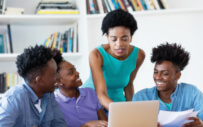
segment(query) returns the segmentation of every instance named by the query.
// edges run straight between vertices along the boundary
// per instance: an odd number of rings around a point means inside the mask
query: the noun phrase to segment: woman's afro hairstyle
[[[176,43],[171,44],[167,43],[166,44],[162,44],[152,49],[152,53],[151,60],[152,63],[157,62],[159,64],[163,61],[169,61],[171,62],[178,67],[179,70],[182,71],[186,65],[187,65],[190,58],[189,52],[185,51],[184,48],[181,47],[181,45],[177,45]]]
[[[38,73],[42,72],[43,68],[46,66],[47,62],[53,58],[53,56],[51,52],[51,49],[45,47],[41,45],[40,46],[36,45],[33,47],[30,46],[30,47],[26,49],[25,48],[23,53],[17,56],[17,62],[16,60],[17,70],[20,76],[22,76],[27,81],[31,82],[33,77],[34,79],[34,74],[35,76],[37,72]]]
[[[132,36],[137,29],[137,23],[133,16],[129,13],[121,9],[116,9],[118,10],[114,10],[110,12],[105,16],[103,20],[101,29],[103,33],[104,34],[108,34],[109,27],[110,28],[112,28],[118,26],[123,26],[130,29],[131,34]]]
[[[60,51],[56,49],[54,49],[53,51],[52,49],[53,58],[57,64],[58,66],[59,64],[60,63],[64,60]]]

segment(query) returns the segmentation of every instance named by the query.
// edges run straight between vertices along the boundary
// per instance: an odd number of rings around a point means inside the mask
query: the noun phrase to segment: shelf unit
[[[203,20],[203,8],[199,5],[203,4],[203,0],[192,0],[194,1],[186,0],[167,0],[171,9],[165,10],[143,11],[134,12],[132,13],[138,24],[138,30],[136,31],[131,44],[141,48],[145,51],[146,55],[145,61],[140,69],[134,82],[135,92],[147,87],[154,87],[154,82],[152,78],[153,70],[154,65],[150,62],[151,49],[159,44],[167,41],[170,42],[176,42],[182,44],[185,49],[191,52],[191,58],[190,63],[183,72],[182,76],[180,81],[192,83],[202,90],[203,90],[201,78],[201,72],[195,72],[203,65],[203,61],[198,59],[203,57],[203,52],[200,47],[203,47],[203,37],[202,39],[203,28],[202,24]],[[75,1],[80,13],[79,15],[34,15],[34,7],[40,0],[33,1],[29,0],[19,0],[18,2],[11,0],[7,2],[6,6],[20,7],[24,7],[26,11],[25,15],[0,15],[0,26],[3,26],[7,24],[11,24],[12,35],[14,47],[14,54],[0,54],[0,67],[1,72],[16,72],[15,61],[17,55],[23,51],[23,49],[31,45],[42,44],[47,37],[52,33],[58,31],[62,32],[71,24],[78,21],[79,53],[71,53],[63,54],[66,59],[75,65],[80,74],[80,76],[83,82],[88,78],[90,70],[88,61],[89,57],[89,53],[91,50],[99,45],[107,42],[105,35],[103,37],[100,29],[103,18],[106,14],[100,14],[86,15],[86,5],[85,0],[77,0]],[[196,75],[191,82],[191,76],[192,72],[196,74]],[[25,5],[21,4],[23,1]]]

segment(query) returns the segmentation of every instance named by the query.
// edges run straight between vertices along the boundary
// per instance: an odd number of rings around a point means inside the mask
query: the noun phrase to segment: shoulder
[[[191,84],[185,83],[181,83],[179,84],[178,84],[180,88],[183,92],[189,91],[193,92],[191,91],[197,92],[195,91],[199,91],[197,87]]]
[[[22,109],[22,106],[20,105],[25,105],[26,101],[27,103],[29,98],[28,95],[28,94],[26,90],[23,86],[16,86],[12,88],[7,91],[5,95],[1,100],[1,107],[5,107],[3,108],[13,111],[18,111]]]
[[[151,100],[153,96],[154,94],[155,96],[156,88],[157,87],[154,87],[150,88],[146,88],[141,90],[134,94],[133,98],[133,102],[134,101],[140,100],[138,101],[145,100]]]
[[[140,47],[139,50],[137,57],[138,63],[140,60],[141,64],[143,62],[145,58],[145,54],[144,49],[143,51]]]
[[[86,96],[87,98],[91,98],[93,100],[97,99],[97,95],[95,90],[91,88],[86,88],[88,87],[84,88],[79,88],[79,89],[81,93],[80,92],[81,96]]]
[[[96,48],[94,49],[90,52],[89,58],[101,59],[102,57],[102,56],[98,49]]]
[[[5,97],[12,101],[12,100],[16,99],[23,100],[21,99],[27,97],[28,92],[22,84],[19,85],[14,87],[10,89],[6,92]]]
[[[95,90],[91,88],[86,87],[84,88],[79,88],[81,92],[85,92],[85,94],[91,95],[96,94],[96,91]]]

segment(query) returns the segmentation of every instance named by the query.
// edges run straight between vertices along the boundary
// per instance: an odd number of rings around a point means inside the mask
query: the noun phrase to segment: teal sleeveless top
[[[102,46],[103,45],[101,45],[97,47],[103,58],[103,66],[102,68],[104,77],[107,87],[108,96],[115,102],[126,101],[126,99],[124,95],[124,89],[127,85],[130,79],[130,76],[133,70],[135,70],[138,52],[139,50],[139,48],[135,47],[134,48],[130,55],[124,60],[119,60],[113,57],[108,53],[105,50]],[[82,86],[83,87],[89,87],[94,89],[94,85],[91,72],[90,70],[90,76],[87,80]]]

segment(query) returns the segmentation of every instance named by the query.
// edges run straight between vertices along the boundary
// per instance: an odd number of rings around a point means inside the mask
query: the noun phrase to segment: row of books
[[[7,32],[0,34],[0,53],[13,53],[13,49],[12,42],[11,31],[9,23],[7,26]]]
[[[52,49],[56,49],[60,50],[61,53],[72,53],[79,52],[78,47],[78,26],[76,22],[75,24],[74,24],[66,31],[64,33],[56,32],[52,34],[45,40],[43,45],[46,47],[48,47]]]
[[[87,14],[101,14],[109,12],[113,10],[119,9],[119,8],[129,12],[137,11],[150,10],[168,9],[168,2],[167,4],[166,0],[86,0]]]
[[[70,0],[41,0],[36,9],[36,14],[79,14],[78,8],[77,10],[76,7],[73,6],[71,2],[68,1]]]
[[[4,93],[6,91],[10,88],[16,85],[17,84],[19,84],[23,82],[22,76],[21,78],[18,73],[1,73],[0,76],[0,93]]]

